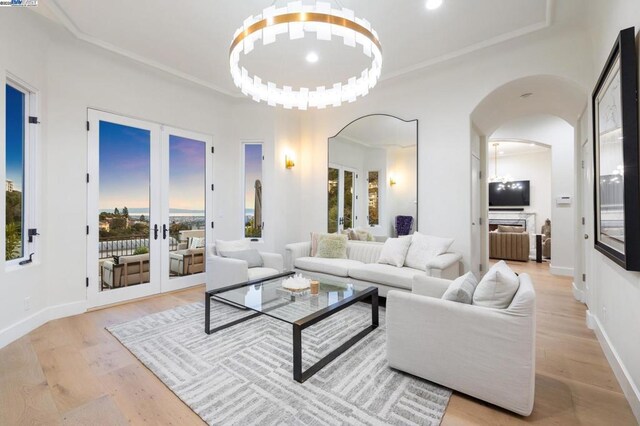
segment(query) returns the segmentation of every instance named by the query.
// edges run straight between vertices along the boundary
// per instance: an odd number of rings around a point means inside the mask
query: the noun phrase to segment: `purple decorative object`
[[[396,216],[396,230],[397,236],[405,236],[410,234],[412,228],[413,220],[413,216]]]

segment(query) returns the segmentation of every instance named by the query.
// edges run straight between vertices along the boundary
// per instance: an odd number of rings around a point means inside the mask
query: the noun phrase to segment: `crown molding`
[[[121,48],[95,37],[89,35],[81,31],[77,26],[58,4],[55,0],[47,0],[47,6],[53,14],[68,31],[78,39],[120,55],[137,62],[159,70],[198,85],[218,92],[224,95],[236,98],[244,97],[237,93],[233,93],[207,81],[186,73],[125,49]]]
[[[69,32],[78,39],[117,54],[139,63],[155,68],[166,73],[233,98],[245,98],[240,92],[232,92],[210,82],[173,68],[151,59],[119,47],[83,32],[54,0],[47,0],[46,4],[50,11]],[[551,27],[553,20],[553,13],[556,0],[546,0],[545,22],[540,22],[469,46],[458,50],[387,74],[383,74],[380,81],[386,81],[440,64],[504,42]]]

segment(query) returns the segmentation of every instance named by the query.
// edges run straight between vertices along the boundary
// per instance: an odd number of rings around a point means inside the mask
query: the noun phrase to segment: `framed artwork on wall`
[[[602,72],[592,95],[594,156],[594,165],[595,249],[611,259],[626,270],[640,271],[640,188],[638,134],[638,64],[635,37],[635,29],[631,27],[621,31]]]

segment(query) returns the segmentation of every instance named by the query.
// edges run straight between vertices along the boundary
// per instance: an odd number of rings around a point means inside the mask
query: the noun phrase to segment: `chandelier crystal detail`
[[[258,102],[263,101],[272,106],[280,105],[287,109],[296,108],[303,110],[310,108],[324,108],[328,106],[339,106],[344,102],[353,102],[359,97],[366,96],[380,78],[382,63],[382,48],[376,32],[368,21],[355,17],[354,11],[344,8],[336,9],[326,2],[317,2],[311,5],[303,5],[301,1],[293,1],[282,7],[271,6],[265,9],[260,14],[247,18],[234,34],[230,49],[229,57],[230,71],[235,85],[247,96]],[[364,70],[358,75],[348,78],[346,82],[337,82],[330,87],[296,88],[286,85],[280,87],[269,81],[264,82],[261,78],[240,65],[241,55],[248,55],[256,48],[260,39],[264,45],[277,42],[278,36],[287,34],[290,40],[301,39],[313,34],[318,41],[331,41],[333,37],[341,37],[346,46],[362,49],[363,54],[372,59],[371,66]]]
[[[499,143],[493,143],[494,151],[494,176],[488,180],[492,183],[500,183],[506,186],[507,184],[510,189],[512,185],[508,185],[513,179],[510,175],[502,176],[498,176],[498,153]],[[499,187],[499,190],[504,189],[504,187]]]

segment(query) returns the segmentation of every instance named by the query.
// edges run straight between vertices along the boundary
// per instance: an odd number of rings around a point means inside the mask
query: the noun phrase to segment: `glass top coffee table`
[[[293,271],[261,279],[205,292],[205,332],[209,334],[225,329],[261,315],[265,315],[293,325],[293,379],[302,383],[379,326],[378,290],[375,286],[367,287],[359,285],[321,282],[318,295],[293,296],[281,289],[283,280],[293,275]],[[302,368],[302,331],[307,328],[359,302],[371,298],[371,325],[362,330],[314,364],[304,372]],[[254,311],[254,313],[214,328],[210,324],[211,298],[242,309]]]

